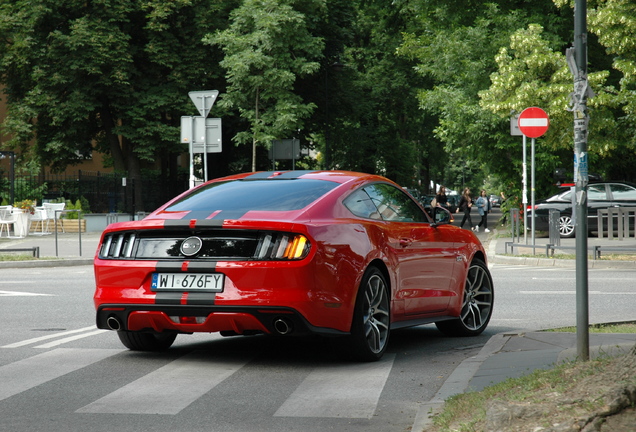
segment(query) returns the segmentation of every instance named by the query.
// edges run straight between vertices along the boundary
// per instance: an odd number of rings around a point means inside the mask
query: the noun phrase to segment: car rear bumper
[[[98,307],[96,322],[98,328],[102,329],[136,331],[153,331],[157,332],[172,331],[182,333],[207,332],[222,332],[226,334],[254,334],[258,333],[288,335],[303,335],[312,334],[335,335],[343,335],[347,333],[332,329],[312,326],[301,314],[290,308],[266,307],[235,307],[175,305],[171,306],[155,305],[138,305],[104,304]]]

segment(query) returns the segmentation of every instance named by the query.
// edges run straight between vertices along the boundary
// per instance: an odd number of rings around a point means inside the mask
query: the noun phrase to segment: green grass
[[[0,253],[0,262],[5,261],[9,262],[20,261],[31,261],[40,259],[40,260],[44,259],[48,260],[55,259],[60,259],[53,257],[44,257],[36,258],[31,254],[22,254],[4,253]],[[2,252],[1,248],[0,252]]]
[[[572,384],[574,375],[579,380],[586,376],[593,375],[603,370],[612,359],[608,357],[601,357],[585,362],[566,362],[558,365],[548,370],[537,370],[519,378],[510,378],[500,383],[488,387],[478,392],[468,392],[456,395],[446,400],[441,412],[433,417],[434,432],[483,432],[486,419],[486,414],[490,401],[497,400],[515,402],[521,402],[529,404],[545,402],[546,395],[556,393],[562,393]],[[636,322],[594,325],[590,326],[590,332],[599,333],[636,333]],[[602,397],[592,401],[581,401],[581,404],[594,404],[589,407],[590,411],[599,407],[604,403]],[[574,326],[549,330],[561,332],[576,332]]]
[[[434,418],[434,424],[437,428],[436,431],[478,432],[483,430],[483,425],[486,419],[486,414],[489,402],[495,399],[531,403],[536,399],[537,392],[541,394],[553,392],[562,392],[565,387],[571,383],[570,363],[564,363],[548,370],[538,370],[519,378],[510,378],[500,383],[487,387],[482,391],[465,393],[453,396],[446,401],[442,412]],[[580,371],[579,378],[593,373],[599,365],[595,365],[586,370]],[[601,362],[601,359],[594,362]]]
[[[591,325],[589,327],[589,333],[636,333],[636,322],[632,323],[601,324]],[[576,327],[562,327],[564,328],[551,329],[545,331],[556,332],[570,332],[574,333],[577,331]]]

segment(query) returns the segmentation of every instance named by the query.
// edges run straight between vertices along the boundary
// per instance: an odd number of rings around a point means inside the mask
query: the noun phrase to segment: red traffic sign
[[[518,119],[518,126],[520,130],[526,137],[533,138],[537,138],[543,135],[549,129],[549,118],[547,114],[543,109],[536,107],[530,107],[523,110]]]

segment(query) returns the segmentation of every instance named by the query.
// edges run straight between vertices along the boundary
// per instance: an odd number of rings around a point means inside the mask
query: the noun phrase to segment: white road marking
[[[553,291],[546,290],[542,291],[522,291],[518,292],[521,294],[536,295],[534,294],[545,295],[555,294],[562,295],[575,295],[577,291],[573,290],[569,290],[565,291],[563,290]],[[614,292],[592,291],[588,291],[588,294],[593,295],[636,295],[636,292]]]
[[[166,414],[175,415],[247,364],[250,359],[232,360],[222,361],[218,360],[210,361],[208,353],[195,351],[180,358],[76,411],[80,413],[139,414]]]
[[[396,356],[384,354],[382,361],[364,364],[360,363],[318,368],[307,377],[290,397],[278,410],[274,415],[281,417],[318,417],[341,418],[361,418],[370,419],[374,414],[382,391],[392,368]]]
[[[54,339],[59,337],[83,332],[87,332],[91,330],[95,330],[95,326],[90,326],[83,328],[57,333],[51,334],[22,341],[7,345],[1,346],[0,348],[16,348],[40,342],[44,340]]]
[[[30,292],[10,291],[0,290],[0,296],[54,296],[51,294],[32,293]]]
[[[110,331],[108,330],[99,329],[91,332],[73,336],[71,336],[44,344],[33,347],[35,348],[48,349],[66,343],[92,336]]]
[[[112,349],[77,349],[59,348],[54,350],[8,364],[0,367],[0,401],[82,368],[123,351]]]

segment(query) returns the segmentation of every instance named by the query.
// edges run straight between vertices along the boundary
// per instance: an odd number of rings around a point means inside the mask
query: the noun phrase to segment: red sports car
[[[219,332],[223,335],[255,334],[340,336],[349,339],[347,345],[358,360],[377,361],[386,350],[391,329],[434,323],[445,334],[467,336],[480,334],[488,324],[493,310],[494,288],[482,245],[472,232],[450,225],[451,215],[441,207],[434,209],[432,221],[419,204],[398,185],[380,176],[342,171],[290,171],[248,173],[213,180],[183,193],[141,220],[112,224],[103,233],[95,261],[97,328],[116,330],[123,345],[134,350],[160,350],[169,348],[179,333]]]

